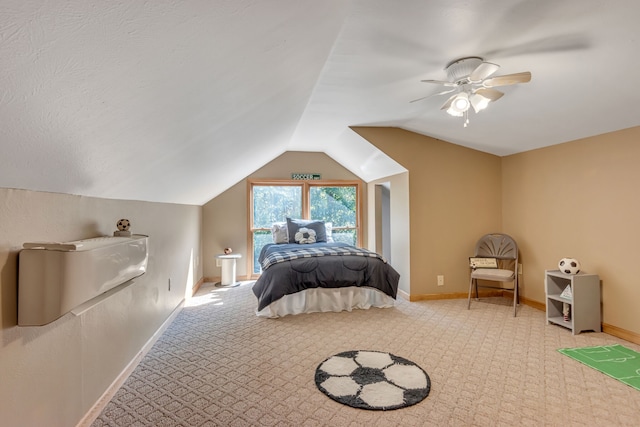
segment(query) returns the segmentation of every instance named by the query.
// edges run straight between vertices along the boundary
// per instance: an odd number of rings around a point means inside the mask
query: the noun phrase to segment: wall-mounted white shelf
[[[125,283],[145,273],[148,261],[148,235],[133,235],[129,237],[116,237],[104,236],[64,243],[58,242],[33,242],[25,243],[19,255],[18,318],[18,326],[41,326],[51,322],[71,311],[76,315],[81,314],[116,291],[124,289]]]

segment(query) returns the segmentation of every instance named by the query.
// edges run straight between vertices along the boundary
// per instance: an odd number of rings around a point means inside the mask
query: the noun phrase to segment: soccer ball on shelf
[[[129,220],[127,219],[120,219],[117,223],[117,229],[120,231],[127,231],[129,230],[131,225]]]
[[[563,258],[559,261],[558,266],[559,270],[565,274],[574,275],[579,273],[581,269],[581,265],[579,261],[575,259],[571,258]]]

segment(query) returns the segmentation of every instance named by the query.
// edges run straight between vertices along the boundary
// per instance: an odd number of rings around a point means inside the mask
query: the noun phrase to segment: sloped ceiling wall
[[[599,0],[405,0],[394,2],[387,0],[185,0],[181,1],[3,0],[0,5],[0,187],[67,193],[99,197],[202,205],[285,151],[323,151],[366,182],[401,172],[403,168],[351,131],[352,126],[395,126],[496,155],[510,154],[639,125],[640,91],[633,88],[633,73],[640,68],[640,28],[637,24],[640,2],[633,0],[606,2]],[[419,82],[423,79],[446,80],[445,64],[465,56],[480,56],[501,66],[498,75],[531,70],[532,82],[503,88],[505,96],[481,113],[471,115],[469,128],[439,109],[446,97],[434,95],[443,88]],[[408,102],[425,96],[423,102]]]
[[[195,204],[202,204],[285,150],[342,23],[345,10],[343,1],[267,1],[106,2],[75,0],[55,2],[3,1],[0,30],[2,66],[2,86],[9,89],[0,91],[2,160],[0,186],[117,198]]]

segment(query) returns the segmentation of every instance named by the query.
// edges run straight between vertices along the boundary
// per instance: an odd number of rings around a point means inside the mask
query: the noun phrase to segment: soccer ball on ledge
[[[559,261],[558,266],[559,270],[565,274],[574,275],[579,273],[581,268],[581,264],[578,260],[571,258],[563,258]]]
[[[130,228],[130,221],[127,219],[120,219],[117,223],[117,229],[120,231],[128,231]]]

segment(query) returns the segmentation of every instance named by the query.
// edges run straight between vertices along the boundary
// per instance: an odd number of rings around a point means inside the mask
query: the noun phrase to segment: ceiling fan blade
[[[434,80],[428,79],[430,80],[421,80],[421,82],[431,83],[438,84],[450,87],[453,87],[457,86],[456,83],[447,81]]]
[[[447,94],[455,91],[456,89],[457,88],[452,88],[454,89],[451,89],[439,92],[432,95],[430,96],[437,96]]]
[[[498,70],[500,67],[499,65],[487,62],[483,62],[471,72],[468,78],[470,82],[476,83],[486,79]]]
[[[516,45],[489,51],[483,52],[481,56],[488,57],[510,57],[528,54],[541,54],[582,50],[589,48],[592,43],[582,34],[572,33],[574,34],[556,34],[539,39],[533,40]]]
[[[410,103],[412,103],[420,101],[430,97],[432,95],[428,95],[417,99],[411,100]]]
[[[529,82],[531,79],[531,72],[522,72],[518,73],[500,76],[494,77],[483,81],[482,85],[487,88],[500,86],[504,86],[516,84]]]
[[[456,90],[455,87],[454,89],[444,90],[446,91],[441,91],[441,92],[429,95],[423,97],[410,101],[410,103],[416,102],[430,97],[437,96],[450,93]]]
[[[484,97],[490,100],[491,101],[496,101],[501,98],[504,94],[504,93],[498,90],[489,88],[480,88],[473,92]]]

